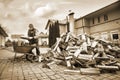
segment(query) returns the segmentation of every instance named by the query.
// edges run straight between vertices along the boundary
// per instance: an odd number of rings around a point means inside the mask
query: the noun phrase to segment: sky
[[[75,18],[79,18],[87,14],[97,10],[110,4],[117,1],[118,0],[0,0],[0,23],[2,27],[6,30],[9,35],[14,34],[22,34],[26,35],[27,34],[28,26],[31,22],[33,24],[35,28],[39,30],[39,32],[46,32],[45,28],[47,23],[48,19],[54,19],[61,20],[65,19],[68,14],[69,14],[69,10],[70,10],[75,13],[75,15],[74,13]]]

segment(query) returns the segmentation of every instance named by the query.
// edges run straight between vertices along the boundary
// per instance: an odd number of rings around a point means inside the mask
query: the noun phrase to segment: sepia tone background
[[[78,18],[83,16],[87,14],[97,10],[118,0],[73,0],[75,1],[71,0],[0,0],[0,24],[8,30],[6,31],[10,34],[25,34],[26,36],[26,32],[28,28],[28,24],[31,23],[41,32],[46,32],[45,28],[48,19],[56,19],[61,20],[65,19],[69,12],[69,10],[73,11],[75,14],[75,18]]]

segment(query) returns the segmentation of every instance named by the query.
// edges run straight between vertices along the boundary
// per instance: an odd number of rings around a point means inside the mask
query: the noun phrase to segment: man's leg
[[[38,40],[36,40],[36,52],[38,56],[40,56],[40,52],[39,47]]]
[[[37,55],[40,55],[40,51],[38,46],[37,45],[36,50]]]

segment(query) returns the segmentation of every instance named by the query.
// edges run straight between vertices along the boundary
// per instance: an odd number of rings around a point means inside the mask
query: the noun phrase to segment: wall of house
[[[75,21],[75,32],[76,36],[77,34],[81,34],[85,33],[90,34],[89,23],[89,19],[80,18],[79,20]]]
[[[5,37],[0,34],[0,47],[3,46],[5,46]]]
[[[63,33],[67,32],[67,25],[59,25],[60,35]]]
[[[82,34],[84,33],[83,26],[83,18],[81,18],[75,21],[75,29],[74,33],[77,35]]]
[[[1,37],[3,38],[3,42],[2,45],[5,46],[6,38],[7,37]]]
[[[117,7],[116,9],[109,11],[109,12],[98,15],[95,15],[91,17],[82,19],[81,17],[80,19],[75,21],[75,28],[76,34],[79,34],[84,32],[91,35],[96,38],[108,40],[115,42],[119,42],[120,43],[120,11]],[[118,34],[118,37],[119,39],[114,39],[113,35],[115,34]],[[104,15],[107,15],[108,19],[108,20],[105,21],[104,19]],[[100,17],[100,22],[98,22],[98,17]],[[93,22],[93,17],[94,19],[94,25]]]
[[[90,34],[90,27],[84,26],[83,31],[84,29],[84,33],[89,34]]]
[[[97,39],[101,39],[111,41],[116,43],[120,43],[120,29],[115,29],[106,31],[98,32],[95,33],[90,35]],[[116,34],[118,37],[117,39],[116,39],[112,36]]]
[[[86,18],[84,18],[84,20],[82,21],[84,21],[83,25],[87,27],[91,26],[90,25],[90,20]]]
[[[39,45],[44,45],[42,44],[46,42],[48,46],[49,43],[48,38],[39,38]]]
[[[75,28],[79,28],[83,26],[82,18],[76,21],[75,22]]]
[[[113,30],[118,29],[120,29],[120,23],[119,25],[120,21],[120,18],[119,20],[109,21],[111,22],[106,22],[106,23],[93,26],[90,27],[90,33],[92,34],[100,32]]]
[[[2,44],[2,35],[0,33],[0,47]]]
[[[120,10],[118,9],[114,9],[116,10],[113,10],[108,13],[107,12],[108,20],[106,21],[104,21],[104,16],[103,17],[104,14],[103,12],[103,15],[100,15],[100,23],[98,23],[98,21],[97,17],[94,17],[95,22],[93,25],[92,21],[92,17],[90,20],[90,34],[96,36],[98,37],[96,38],[102,38],[113,41],[114,42],[119,42],[120,44],[120,16],[119,13],[120,15]],[[115,39],[117,40],[113,39],[113,34],[118,34],[118,37],[119,39]]]
[[[83,34],[84,32],[83,31],[83,27],[78,27],[80,28],[75,28],[75,35]]]
[[[108,22],[106,21],[104,21],[104,15],[107,15],[108,17],[108,21],[117,19],[120,18],[120,14],[119,16],[120,12],[120,10],[118,9],[114,9],[116,10],[111,10],[110,12],[101,14],[96,16],[96,15],[90,18],[90,22],[89,20],[90,26],[92,26],[103,23]],[[100,17],[100,22],[98,22],[98,17]],[[94,19],[94,25],[93,22],[93,17]]]
[[[118,8],[119,9],[112,10],[112,11],[108,13],[108,16],[109,20],[113,20],[119,18],[120,18],[120,9]]]

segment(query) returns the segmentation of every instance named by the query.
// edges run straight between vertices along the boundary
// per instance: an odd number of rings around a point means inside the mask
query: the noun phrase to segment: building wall
[[[108,17],[108,21],[117,19],[120,18],[120,14],[119,16],[120,12],[120,10],[118,9],[114,9],[116,10],[111,10],[110,12],[101,14],[96,16],[91,17],[89,21],[91,27],[92,26],[99,24],[107,22],[107,21],[104,21],[104,15],[107,15]],[[98,17],[100,17],[100,23],[98,21]],[[93,17],[94,19],[94,25],[93,22]]]
[[[76,21],[75,22],[75,28],[79,28],[83,26],[82,18]]]
[[[48,39],[49,38],[39,38],[39,45],[42,45],[45,41],[47,44],[48,45],[49,44]]]
[[[119,8],[117,8],[113,10],[111,8],[111,11],[100,14],[99,15],[97,14],[93,16],[87,17],[88,18],[84,17],[83,17],[75,21],[75,30],[76,34],[81,34],[85,32],[85,33],[89,34],[98,39],[98,38],[101,39],[109,40],[114,42],[118,42],[120,43],[120,12]],[[119,39],[112,39],[114,38],[113,36],[114,34],[118,34],[118,37]],[[107,16],[108,20],[103,19],[105,18],[105,16],[104,18],[105,14]],[[99,23],[98,21],[98,16],[100,21]],[[94,25],[93,22],[93,17],[94,19]]]
[[[59,25],[60,33],[60,35],[63,33],[67,32],[67,26],[65,25]]]
[[[75,34],[77,35],[85,33],[83,31],[83,27],[80,27],[75,29]]]
[[[3,46],[5,46],[5,37],[0,34],[0,47]]]
[[[90,25],[90,20],[89,19],[85,19],[84,17],[83,23],[84,21],[83,26],[89,27]]]
[[[85,33],[90,34],[89,21],[89,19],[80,18],[79,20],[75,21],[75,33],[76,35]]]
[[[100,32],[108,31],[118,29],[120,29],[120,24],[117,24],[117,22],[120,22],[120,18],[119,20],[109,21],[111,22],[106,22],[106,23],[93,26],[90,27],[90,33],[92,34]]]
[[[76,35],[83,34],[84,33],[83,26],[83,18],[81,18],[75,21],[75,31],[74,31]]]
[[[85,33],[88,34],[90,34],[90,27],[85,26],[84,28],[83,28]]]
[[[120,9],[119,8],[115,10],[113,10],[109,13],[108,14],[109,20],[113,20],[119,18],[120,18]]]
[[[0,33],[0,47],[2,44],[2,35]]]
[[[116,9],[117,10],[112,10],[108,13],[106,15],[108,16],[108,20],[106,21],[104,21],[104,12],[101,16],[100,14],[100,23],[98,23],[98,21],[97,17],[94,17],[95,22],[93,25],[92,21],[92,17],[90,20],[90,34],[97,37],[97,38],[101,38],[113,41],[114,42],[119,42],[120,43],[120,17],[119,13],[120,15],[120,10]],[[118,37],[119,39],[113,39],[113,34],[118,34]]]

